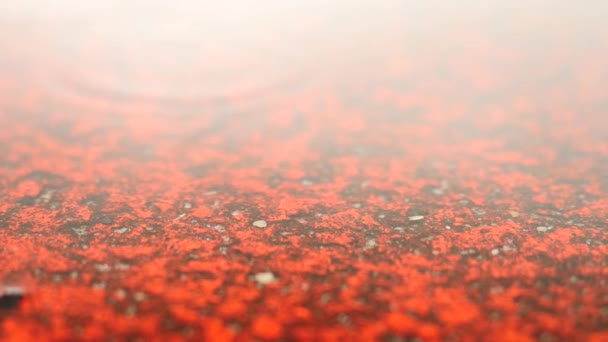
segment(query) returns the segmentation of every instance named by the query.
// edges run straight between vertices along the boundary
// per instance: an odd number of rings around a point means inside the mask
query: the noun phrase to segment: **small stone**
[[[503,293],[505,288],[499,285],[495,285],[497,286],[493,286],[490,288],[490,292],[494,294]]]
[[[126,297],[127,293],[124,289],[118,289],[115,294],[117,299],[120,300],[122,300]]]
[[[130,265],[128,264],[122,263],[118,263],[116,264],[115,264],[114,268],[117,270],[125,271],[130,269]]]
[[[477,216],[482,216],[486,214],[486,211],[484,209],[477,207],[475,207],[471,209]]]
[[[495,248],[491,250],[491,254],[494,256],[498,255],[500,251],[498,248]]]
[[[540,226],[536,227],[536,230],[539,232],[545,232],[549,230],[549,227],[543,226]]]
[[[115,233],[122,234],[126,233],[128,230],[128,228],[126,227],[122,227],[124,228],[114,229],[114,231]]]
[[[314,182],[308,179],[303,179],[301,182],[302,185],[305,186],[311,186],[315,183]]]
[[[40,195],[38,198],[44,202],[47,203],[52,199],[53,194],[55,191],[53,190],[49,190]]]
[[[3,286],[0,291],[2,296],[21,296],[25,295],[25,291],[26,292],[24,288],[20,286],[16,286],[8,285],[7,286]]]
[[[419,221],[424,219],[424,216],[420,215],[416,215],[414,216],[410,216],[408,217],[410,221]]]
[[[344,325],[350,325],[352,322],[351,318],[347,315],[342,313],[336,317],[338,322]]]
[[[266,228],[267,226],[267,222],[264,220],[256,220],[258,221],[254,221],[253,224],[255,227],[262,228]]]
[[[477,251],[475,249],[471,248],[463,250],[462,250],[460,254],[464,256],[467,255],[472,255],[477,254]]]
[[[92,287],[97,290],[102,290],[106,288],[106,284],[103,282],[96,282],[98,283],[94,283],[93,282]]]
[[[323,305],[324,304],[328,303],[331,299],[331,297],[332,297],[330,293],[325,293],[320,297],[320,301]]]
[[[185,202],[183,206],[185,210],[186,209],[190,209],[192,208],[192,204],[189,202]]]
[[[375,239],[369,239],[367,240],[366,240],[364,249],[373,249],[379,246]]]
[[[443,195],[445,193],[444,190],[445,189],[439,188],[434,188],[432,191],[433,194],[439,196]]]
[[[516,211],[511,211],[509,212],[511,217],[514,218],[516,218],[520,216],[520,213]]]
[[[108,264],[95,264],[94,267],[96,271],[101,272],[108,272],[112,269],[111,268]]]
[[[133,317],[136,313],[137,311],[137,307],[134,305],[130,305],[126,308],[125,313],[125,315],[129,317]]]
[[[447,179],[443,179],[441,182],[441,186],[438,188],[436,188],[432,189],[432,193],[437,196],[444,195],[447,189],[448,189],[449,183]]]
[[[254,278],[257,283],[261,285],[266,285],[277,281],[277,279],[274,275],[273,273],[268,271],[269,272],[262,272],[255,274]]]
[[[75,227],[71,229],[77,234],[75,235],[81,236],[87,233],[87,227],[85,226],[81,226],[79,227]]]
[[[139,302],[143,301],[147,298],[146,294],[145,294],[141,292],[136,292],[134,295],[134,299]]]

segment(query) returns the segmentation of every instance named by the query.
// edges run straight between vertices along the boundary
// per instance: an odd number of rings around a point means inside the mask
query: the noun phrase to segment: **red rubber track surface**
[[[608,34],[590,29],[547,29],[529,46],[520,38],[461,27],[414,49],[406,43],[379,46],[371,61],[338,72],[303,75],[301,80],[260,92],[230,92],[220,99],[153,99],[98,92],[82,86],[73,91],[50,90],[44,80],[56,53],[46,41],[43,28],[2,25],[0,68],[0,284],[22,286],[27,293],[17,306],[0,308],[0,337],[3,341],[40,340],[334,340],[384,340],[511,341],[608,340]],[[108,50],[93,39],[68,53],[79,57],[79,67],[108,75],[113,69],[97,70],[96,63]],[[522,20],[521,34],[538,29],[533,20]],[[154,75],[133,76],[154,83]]]

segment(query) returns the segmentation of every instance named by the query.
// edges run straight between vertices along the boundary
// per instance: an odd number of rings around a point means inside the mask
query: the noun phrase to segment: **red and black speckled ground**
[[[0,310],[0,337],[3,341],[48,340],[303,340],[471,341],[475,340],[510,341],[608,340],[608,34],[585,27],[541,29],[522,17],[518,23],[530,25],[503,35],[463,27],[413,47],[405,43],[382,47],[369,62],[343,67],[334,73],[314,73],[298,82],[263,93],[231,93],[216,101],[153,99],[99,93],[83,87],[70,92],[52,91],[43,82],[53,52],[42,35],[5,24],[0,46],[4,52],[0,85],[0,284],[25,288],[26,296],[12,304],[5,295]],[[69,54],[81,54],[80,67],[94,69],[105,48],[94,41]],[[509,34],[538,30],[538,36],[524,39]]]

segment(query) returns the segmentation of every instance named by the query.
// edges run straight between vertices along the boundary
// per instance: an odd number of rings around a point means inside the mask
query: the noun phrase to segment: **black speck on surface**
[[[8,310],[13,309],[17,307],[24,297],[24,293],[21,291],[11,291],[13,292],[1,294],[0,297],[0,310]]]

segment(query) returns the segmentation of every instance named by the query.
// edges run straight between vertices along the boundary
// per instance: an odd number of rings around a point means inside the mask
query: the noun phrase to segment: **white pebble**
[[[122,234],[126,233],[128,230],[128,228],[126,227],[122,227],[124,228],[114,229],[114,231],[115,233]]]
[[[254,276],[255,280],[258,284],[263,285],[269,284],[274,282],[278,280],[277,279],[272,272],[261,272],[259,273],[258,273]]]
[[[432,191],[434,195],[435,195],[439,196],[444,194],[444,189],[440,188],[434,188]]]
[[[410,216],[409,219],[411,221],[417,221],[425,219],[423,218],[425,217],[421,215],[417,215],[415,216]]]
[[[178,221],[182,219],[182,218],[186,216],[186,215],[187,214],[183,213],[181,214],[172,220],[174,221]]]
[[[256,220],[258,221],[254,221],[253,224],[255,227],[262,228],[266,228],[267,226],[267,222],[264,220]]]
[[[122,263],[118,263],[113,267],[117,270],[120,270],[125,271],[130,269],[130,265],[128,264]]]
[[[110,266],[107,264],[95,264],[94,267],[98,272],[109,272],[111,270],[111,266]]]
[[[0,288],[0,293],[1,293],[6,296],[19,296],[24,295],[26,291],[23,287],[19,286],[5,285]]]
[[[310,180],[306,179],[303,179],[301,182],[302,185],[306,186],[310,186],[314,185],[314,182]]]
[[[367,240],[366,240],[364,249],[372,249],[378,247],[378,244],[375,239],[369,239]]]

